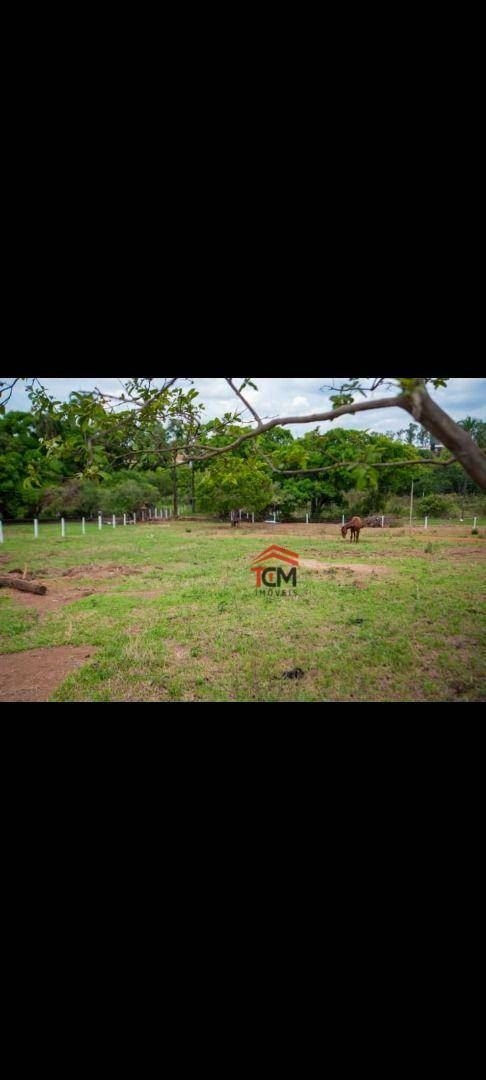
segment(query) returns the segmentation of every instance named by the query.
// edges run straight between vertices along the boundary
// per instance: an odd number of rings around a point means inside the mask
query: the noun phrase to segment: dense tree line
[[[450,457],[420,425],[412,423],[397,436],[334,428],[322,436],[317,428],[296,439],[286,427],[274,427],[253,440],[242,441],[230,454],[192,461],[180,455],[181,420],[176,414],[164,424],[150,418],[141,426],[134,413],[113,414],[80,394],[73,394],[68,402],[48,411],[21,412],[7,411],[0,417],[0,515],[5,519],[51,518],[61,515],[95,517],[99,511],[117,514],[139,512],[145,507],[170,504],[175,514],[182,503],[202,513],[226,516],[232,508],[242,508],[261,516],[277,509],[282,517],[309,512],[313,520],[338,518],[347,507],[364,514],[393,511],[409,493],[412,481],[425,513],[456,512],[463,500],[481,491],[458,463],[444,464]],[[198,423],[198,445],[216,448],[234,443],[244,429],[230,417],[229,422]],[[459,423],[482,449],[486,448],[486,424],[469,416]],[[432,459],[445,467],[419,464]]]

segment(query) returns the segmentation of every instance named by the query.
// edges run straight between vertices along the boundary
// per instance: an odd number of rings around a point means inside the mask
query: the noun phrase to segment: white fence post
[[[424,527],[424,529],[427,529],[428,525],[428,516],[425,516]]]
[[[345,517],[343,513],[342,518],[342,525],[344,525],[345,521]]]
[[[98,527],[100,531],[102,527],[102,514],[98,515]]]
[[[306,514],[306,524],[310,523],[309,522],[309,516],[307,512]]]
[[[82,517],[82,534],[85,535],[85,517]]]
[[[254,512],[252,512],[252,524],[254,524]]]
[[[65,537],[65,521],[63,517],[61,519],[61,536],[64,537]]]
[[[4,543],[3,526],[2,522],[0,519],[0,543]]]
[[[384,515],[382,515],[381,520],[381,527],[384,528]]]
[[[114,513],[112,516],[112,525],[114,529],[116,525],[116,517]]]
[[[127,523],[126,514],[125,512],[123,515],[123,523],[125,527]]]
[[[134,512],[133,515],[133,522],[135,525],[137,520],[136,516],[136,512]]]
[[[38,526],[38,519],[34,519],[34,538],[38,538],[39,533]]]
[[[476,528],[477,518],[477,516],[474,517],[473,528]]]

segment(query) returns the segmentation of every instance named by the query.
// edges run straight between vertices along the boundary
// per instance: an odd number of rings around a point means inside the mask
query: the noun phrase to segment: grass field
[[[342,540],[339,527],[330,525],[242,525],[238,530],[211,522],[182,521],[113,529],[89,524],[83,537],[79,524],[66,523],[66,538],[61,538],[59,525],[41,525],[39,539],[34,539],[31,525],[7,527],[0,551],[0,575],[18,568],[48,587],[45,597],[0,588],[0,700],[107,701],[482,701],[486,699],[486,643],[484,609],[486,586],[486,530],[472,536],[470,525],[436,528],[363,529],[358,545]],[[256,589],[250,563],[272,542],[298,552],[297,587],[284,586],[285,596],[270,588]],[[73,671],[67,664],[70,655],[76,659]]]

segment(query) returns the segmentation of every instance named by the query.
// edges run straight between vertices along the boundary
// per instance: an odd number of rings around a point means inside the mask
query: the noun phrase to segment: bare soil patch
[[[92,646],[81,646],[75,647],[62,646],[50,648],[39,648],[0,656],[0,701],[18,702],[23,701],[47,701],[57,686],[72,672],[84,664],[97,650]]]
[[[64,604],[71,603],[82,598],[93,594],[95,590],[87,588],[83,588],[74,586],[66,589],[61,582],[53,581],[44,596],[28,593],[23,593],[12,590],[8,590],[8,595],[22,606],[26,607],[30,609],[34,609],[43,614],[49,613],[57,609]],[[97,595],[101,590],[96,590]]]
[[[480,559],[484,560],[486,556],[486,552],[483,546],[475,545],[466,546],[468,543],[467,538],[464,538],[462,547],[454,548],[450,548],[447,554],[456,558],[466,558],[480,560]]]
[[[169,652],[173,657],[179,661],[185,661],[190,655],[190,649],[186,646],[172,641],[168,641],[167,644]]]
[[[61,573],[61,577],[84,577],[103,578],[117,576],[130,576],[144,572],[134,567],[110,564],[84,564],[84,565],[67,569]]]
[[[348,571],[354,574],[381,574],[386,573],[386,568],[374,564],[360,563],[348,563],[342,564],[334,562],[322,562],[318,560],[301,558],[298,566],[319,571],[320,570],[329,573],[335,571],[337,572]]]
[[[34,609],[41,614],[48,614],[62,606],[92,595],[100,596],[109,593],[110,589],[95,588],[67,585],[62,581],[53,579],[49,584],[46,594],[42,596],[29,593],[23,593],[12,590],[5,590],[11,598],[25,608]],[[141,601],[145,599],[156,599],[164,595],[164,590],[161,588],[157,589],[130,591],[124,592],[123,596],[129,596]]]

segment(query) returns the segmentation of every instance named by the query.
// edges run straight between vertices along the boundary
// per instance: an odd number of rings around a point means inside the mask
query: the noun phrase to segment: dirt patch
[[[51,580],[45,596],[29,593],[22,593],[16,590],[5,590],[12,599],[22,606],[31,610],[34,609],[41,614],[48,614],[66,604],[73,603],[85,597],[106,595],[112,591],[110,589],[94,588],[75,586],[68,586],[62,581]],[[136,600],[155,599],[162,597],[164,593],[163,589],[153,590],[126,591],[119,595],[132,597]]]
[[[168,649],[170,654],[178,660],[181,661],[186,660],[190,655],[190,651],[189,647],[173,642],[167,642]]]
[[[44,596],[30,593],[23,593],[16,590],[7,590],[9,596],[22,606],[30,609],[34,609],[43,614],[47,614],[57,609],[64,604],[71,603],[84,597],[92,595],[94,591],[93,589],[74,587],[67,589],[57,582],[53,582]],[[97,595],[100,591],[101,590],[97,590]]]
[[[92,646],[81,646],[77,647],[62,646],[51,648],[39,648],[0,656],[0,701],[18,702],[23,701],[47,701],[59,684],[72,672],[84,664],[97,650]]]
[[[462,635],[454,635],[447,638],[448,645],[457,649],[474,649],[477,644],[477,642],[469,637],[466,637]]]
[[[458,547],[450,548],[447,553],[447,557],[452,556],[455,558],[460,557],[458,558],[464,557],[472,559],[484,559],[486,556],[486,551],[478,545],[474,545],[466,546],[468,542],[468,538],[464,538],[463,545],[462,547]]]
[[[379,574],[386,573],[386,568],[380,566],[363,563],[348,563],[344,564],[324,562],[318,560],[301,558],[298,566],[318,571],[321,570],[328,573],[335,571],[347,571],[358,574],[367,574],[372,573]]]
[[[86,564],[82,566],[72,567],[62,572],[61,577],[89,577],[100,578],[118,576],[129,576],[142,573],[142,570],[132,567],[109,564],[102,565],[98,564]]]

